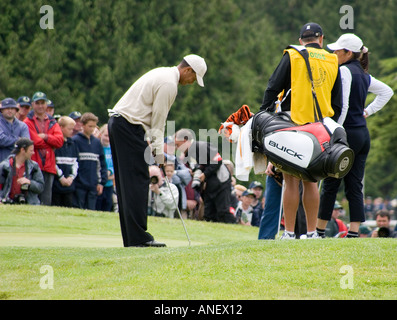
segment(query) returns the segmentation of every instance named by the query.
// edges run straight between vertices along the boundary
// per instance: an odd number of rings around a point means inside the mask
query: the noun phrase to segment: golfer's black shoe
[[[151,240],[153,241],[144,242],[146,243],[130,246],[133,247],[166,247],[166,245],[167,244],[158,242],[155,240]]]

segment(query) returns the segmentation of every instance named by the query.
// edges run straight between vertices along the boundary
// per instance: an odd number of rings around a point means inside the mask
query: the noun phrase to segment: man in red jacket
[[[42,205],[51,205],[52,191],[52,185],[56,172],[55,149],[62,147],[64,141],[62,132],[59,125],[55,119],[46,114],[47,104],[47,98],[45,93],[41,92],[37,92],[33,95],[32,102],[32,110],[24,121],[27,125],[29,129],[31,139],[34,141],[35,154],[32,156],[32,160],[37,162],[43,174],[45,183],[44,190],[39,197]]]

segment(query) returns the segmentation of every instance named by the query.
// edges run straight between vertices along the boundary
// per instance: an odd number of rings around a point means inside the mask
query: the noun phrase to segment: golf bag
[[[282,112],[273,114],[264,111],[255,114],[252,125],[253,151],[265,154],[270,161],[277,167],[283,171],[302,180],[314,182],[321,180],[327,177],[342,178],[348,173],[352,166],[354,158],[354,153],[348,146],[345,129],[330,118],[324,118],[322,122],[315,122],[300,126],[293,123],[288,114]]]

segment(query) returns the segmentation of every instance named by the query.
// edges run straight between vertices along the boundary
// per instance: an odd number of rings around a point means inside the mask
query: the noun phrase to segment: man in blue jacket
[[[81,118],[83,125],[83,131],[78,133],[72,138],[77,147],[79,153],[78,158],[79,165],[78,174],[75,180],[74,206],[80,208],[94,210],[96,209],[96,204],[97,196],[102,194],[103,188],[107,181],[107,169],[104,151],[99,139],[93,136],[93,133],[96,128],[98,119],[93,113],[84,113]]]
[[[33,141],[28,138],[21,138],[16,141],[15,146],[11,153],[11,155],[0,163],[0,204],[21,204],[40,205],[40,201],[38,195],[42,193],[44,189],[44,178],[37,162],[30,159],[34,153]]]
[[[0,120],[0,162],[7,158],[11,153],[14,148],[15,143],[20,137],[30,138],[29,130],[26,124],[16,118],[16,114],[19,110],[17,104],[15,100],[11,98],[6,98],[1,102],[0,113],[1,111]]]

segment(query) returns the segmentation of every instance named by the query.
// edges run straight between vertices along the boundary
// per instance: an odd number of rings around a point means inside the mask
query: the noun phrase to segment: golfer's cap
[[[201,87],[205,87],[204,86],[203,78],[207,70],[207,66],[205,60],[201,57],[197,55],[193,54],[191,54],[186,56],[185,55],[184,59],[195,72],[196,74],[196,78],[198,83]]]
[[[362,234],[370,234],[371,232],[371,231],[368,226],[364,225],[360,225],[359,229],[359,233]]]
[[[33,145],[33,141],[28,138],[19,138],[15,143],[14,148],[11,153],[13,154],[17,154],[19,151],[19,150],[23,148],[26,149],[30,146]]]
[[[82,114],[78,111],[74,111],[70,113],[69,116],[71,118],[74,120],[81,118]]]
[[[302,27],[302,28],[300,32],[300,38],[302,39],[314,37],[318,37],[322,35],[323,35],[323,31],[320,25],[316,23],[311,22],[306,24]]]
[[[326,46],[332,51],[344,49],[354,52],[360,52],[362,47],[363,47],[363,43],[361,39],[357,36],[351,33],[346,33],[339,37],[339,39],[335,42],[328,45]]]
[[[334,206],[334,210],[342,209],[343,208],[338,201],[335,201]]]
[[[37,102],[35,101],[43,100],[47,102],[47,97],[45,93],[41,92],[37,92],[33,94],[32,101]]]
[[[49,107],[54,108],[54,104],[52,100],[47,100],[47,107]]]
[[[21,106],[31,106],[31,101],[30,97],[26,96],[20,96],[17,101],[20,105]]]
[[[164,139],[164,143],[169,144],[174,144],[175,137],[170,135],[170,136],[165,137]]]
[[[254,181],[250,183],[249,188],[249,189],[253,189],[254,188],[259,187],[263,189],[263,185],[258,181]]]
[[[253,198],[256,198],[256,196],[254,192],[250,189],[245,190],[242,194],[242,196],[247,196],[251,195],[255,197]]]
[[[1,109],[14,108],[18,110],[19,108],[18,109],[16,101],[12,98],[5,98],[5,99],[1,101]]]

